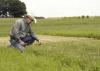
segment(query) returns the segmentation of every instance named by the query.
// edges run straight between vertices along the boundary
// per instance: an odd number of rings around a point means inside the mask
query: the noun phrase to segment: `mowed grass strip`
[[[38,23],[33,25],[33,29],[36,33],[40,34],[49,35],[64,36],[68,36],[81,37],[86,37],[95,38],[99,38],[100,36],[100,30],[99,32],[100,28],[99,29],[100,25],[100,19],[99,21],[100,18],[95,18],[97,17],[93,18],[94,17],[87,18],[81,19],[83,18],[79,18],[75,17],[77,18],[65,18],[57,19],[53,19],[39,20]]]
[[[100,17],[95,17],[85,18],[73,17],[71,18],[66,18],[50,19],[44,19],[38,20],[37,24],[32,24],[32,28],[34,32],[40,35],[49,35],[64,36],[83,37],[96,38],[100,38],[100,30],[99,32],[100,28],[99,29],[100,25]],[[10,31],[12,25],[16,19],[17,18],[13,19],[15,18],[0,18],[0,36],[7,36],[9,35],[9,31]]]

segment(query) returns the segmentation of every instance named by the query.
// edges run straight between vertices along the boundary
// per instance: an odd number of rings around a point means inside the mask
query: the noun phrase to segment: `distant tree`
[[[88,14],[86,17],[87,18],[89,18]]]
[[[0,0],[0,15],[6,15],[7,7],[6,1],[4,0]]]
[[[35,16],[37,17],[34,18],[39,19],[44,19],[46,18],[41,16],[39,17]]]
[[[24,3],[18,0],[0,0],[0,16],[5,16],[6,17],[11,16],[16,17],[20,17],[28,12],[26,12],[26,7]]]
[[[83,16],[82,14],[82,18],[85,18],[84,14]]]

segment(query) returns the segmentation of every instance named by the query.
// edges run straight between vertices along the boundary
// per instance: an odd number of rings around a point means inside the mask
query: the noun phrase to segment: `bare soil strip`
[[[77,41],[88,40],[92,40],[92,38],[88,38],[76,37],[66,37],[60,36],[56,36],[42,35],[38,35],[37,37],[39,38],[42,43],[51,42],[56,42],[69,41]],[[9,44],[9,37],[0,37],[0,45],[5,45]]]

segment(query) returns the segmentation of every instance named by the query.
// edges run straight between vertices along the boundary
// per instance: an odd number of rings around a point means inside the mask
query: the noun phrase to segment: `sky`
[[[80,16],[84,15],[95,16],[100,16],[100,0],[20,0],[26,4],[28,14],[36,16],[51,17],[58,17],[73,16]]]

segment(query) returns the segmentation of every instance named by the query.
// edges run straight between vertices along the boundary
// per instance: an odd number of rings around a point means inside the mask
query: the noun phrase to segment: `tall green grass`
[[[26,70],[31,71],[100,71],[100,41],[98,40],[77,40],[75,41],[58,42],[52,43],[50,42],[42,44],[43,45],[39,46],[37,44],[27,47],[24,53],[20,53],[17,49],[13,48],[9,48],[5,46],[1,46],[0,49],[0,70],[3,71],[28,71]]]

